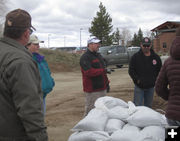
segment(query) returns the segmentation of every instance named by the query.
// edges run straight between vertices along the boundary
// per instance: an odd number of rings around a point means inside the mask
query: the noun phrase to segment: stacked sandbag
[[[135,106],[134,103],[130,102],[127,103],[120,99],[108,96],[98,98],[95,103],[95,108],[90,111],[87,116],[80,121],[71,129],[74,133],[69,137],[68,141],[165,141],[165,126],[168,126],[166,121],[165,116],[157,112],[150,108],[143,106]]]

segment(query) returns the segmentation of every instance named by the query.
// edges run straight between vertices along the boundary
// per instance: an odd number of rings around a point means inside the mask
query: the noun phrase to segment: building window
[[[163,48],[167,48],[167,46],[165,42],[163,42]]]

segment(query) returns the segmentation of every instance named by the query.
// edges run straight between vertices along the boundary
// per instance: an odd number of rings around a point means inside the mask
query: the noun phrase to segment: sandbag
[[[94,106],[97,108],[105,108],[110,109],[116,106],[120,106],[126,108],[128,108],[128,104],[124,101],[118,98],[116,98],[108,96],[103,96],[105,97],[101,97],[96,100]]]
[[[84,131],[82,132],[76,132],[71,135],[68,140],[69,141],[111,141],[111,139],[109,135],[108,134],[108,133],[101,131]]]
[[[134,131],[122,130],[118,130],[116,131],[111,135],[112,141],[140,141],[140,132],[138,131]]]
[[[146,126],[148,127],[144,127],[140,132],[142,139],[140,140],[145,141],[164,141],[165,139],[165,128],[160,126]]]
[[[125,123],[122,121],[118,119],[109,119],[105,127],[105,131],[111,134],[112,133],[115,131],[120,130],[118,129],[122,129],[122,127],[123,127]]]
[[[157,112],[150,108],[143,106],[137,106],[137,111],[132,114],[132,115],[127,118],[127,122],[135,126],[140,127],[152,126],[152,125],[157,126],[164,126],[162,127],[166,126],[167,122],[166,121],[163,117],[163,115]]]
[[[129,131],[133,131],[138,132],[140,131],[140,128],[132,125],[128,123],[124,125],[122,129],[122,130],[126,131],[125,130]]]
[[[87,116],[77,123],[71,130],[74,131],[104,131],[108,118],[107,113],[103,111],[95,108],[93,109],[89,112]]]
[[[109,118],[118,119],[126,122],[126,120],[129,116],[128,108],[126,108],[119,106],[117,106],[113,108],[109,110],[108,110],[107,114]]]

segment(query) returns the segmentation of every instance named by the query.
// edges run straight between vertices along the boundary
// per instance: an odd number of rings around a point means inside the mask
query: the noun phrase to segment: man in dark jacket
[[[176,37],[172,44],[171,48],[170,49],[170,57],[167,59],[165,61],[158,76],[156,83],[155,88],[157,95],[158,95],[168,102],[165,115],[170,126],[180,126],[180,27],[176,32]]]
[[[12,11],[7,14],[5,23],[3,36],[0,40],[0,141],[47,141],[48,139],[46,128],[44,121],[43,106],[43,94],[41,88],[41,83],[40,76],[37,65],[33,60],[31,54],[25,47],[29,40],[29,37],[32,32],[31,17],[27,11],[19,9],[17,9]]]
[[[162,65],[160,57],[151,49],[151,41],[148,37],[144,37],[141,43],[141,48],[138,52],[133,55],[130,61],[129,68],[129,74],[133,81],[135,85],[134,92],[134,102],[136,106],[140,106],[143,105],[151,108],[153,99],[154,92],[154,88],[155,82],[159,72]]]
[[[88,48],[86,52],[81,56],[80,61],[81,70],[82,74],[83,84],[83,89],[85,93],[86,97],[85,110],[85,115],[87,115],[89,111],[93,108],[94,108],[94,103],[96,100],[98,98],[106,95],[106,90],[109,82],[108,81],[107,75],[106,73],[105,64],[103,59],[101,55],[97,52],[100,46],[100,42],[101,42],[97,37],[93,36],[89,38],[88,43]]]

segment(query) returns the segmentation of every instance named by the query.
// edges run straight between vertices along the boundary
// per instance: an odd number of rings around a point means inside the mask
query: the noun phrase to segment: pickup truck
[[[117,46],[104,46],[99,48],[99,52],[102,56],[107,66],[110,65],[115,65],[119,68],[121,68],[123,65],[128,64],[129,64],[129,62],[134,53],[137,53],[135,52],[139,51],[140,47],[130,47],[128,48],[124,46],[119,46],[115,45]]]

